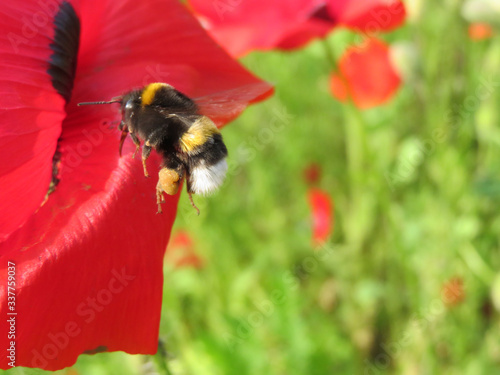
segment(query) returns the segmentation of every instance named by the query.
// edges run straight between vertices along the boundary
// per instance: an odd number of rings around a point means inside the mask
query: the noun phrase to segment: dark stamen
[[[51,77],[52,84],[59,94],[65,99],[67,103],[70,99],[74,81],[76,69],[80,35],[80,22],[72,5],[68,1],[63,1],[59,7],[59,9],[54,18],[54,26],[55,32],[53,42],[49,45],[53,52],[50,57],[48,73]]]

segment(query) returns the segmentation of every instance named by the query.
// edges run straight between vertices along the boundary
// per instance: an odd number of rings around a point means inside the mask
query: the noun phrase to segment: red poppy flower
[[[308,191],[308,199],[312,214],[313,238],[313,245],[318,246],[324,243],[329,237],[332,231],[333,225],[333,221],[332,208],[333,204],[330,195],[326,192],[319,189],[313,188]]]
[[[219,1],[209,2],[202,0],[189,0],[190,5],[212,37],[230,53],[234,56],[240,56],[253,49],[272,49],[298,24],[305,22],[322,4],[321,0],[270,1],[266,0],[240,1],[233,2]]]
[[[217,47],[184,7],[175,0],[120,1],[27,0],[5,4],[0,11],[0,92],[2,98],[0,128],[0,150],[3,162],[0,166],[0,189],[2,196],[0,207],[0,316],[15,311],[14,340],[2,335],[0,339],[0,368],[10,368],[5,348],[15,341],[15,365],[55,370],[72,365],[80,353],[121,350],[131,353],[156,353],[163,280],[162,260],[176,211],[178,196],[167,196],[163,215],[156,215],[155,192],[156,178],[144,178],[140,160],[130,158],[135,146],[130,142],[125,142],[123,158],[118,155],[119,132],[109,127],[120,118],[116,105],[85,107],[76,107],[76,102],[108,99],[151,82],[164,80],[190,96],[197,97],[220,92],[213,114],[218,123],[227,122],[243,110],[248,103],[259,100],[270,94],[270,86],[253,76]],[[15,304],[8,304],[7,276],[15,278]],[[159,165],[159,156],[153,155],[148,161],[150,171]],[[0,330],[9,330],[7,319],[1,319]],[[46,197],[50,184],[55,190]]]
[[[406,16],[406,11],[403,3],[399,0],[376,0],[372,1],[360,0],[328,0],[328,6],[329,12],[332,18],[338,21],[340,25],[357,30],[362,33],[370,36],[377,32],[390,31],[402,25]]]
[[[358,108],[365,109],[380,105],[388,101],[393,96],[400,86],[401,80],[391,62],[389,54],[389,47],[382,41],[375,39],[369,39],[361,46],[357,46],[349,48],[340,59],[339,66],[339,72],[332,74],[330,84],[332,95],[339,100],[345,102],[350,98]]]
[[[493,29],[489,24],[485,23],[474,23],[469,25],[468,32],[470,39],[473,40],[478,41],[488,39],[492,37],[493,37],[494,33]]]
[[[314,185],[318,183],[321,177],[321,166],[316,163],[311,163],[304,171],[304,178],[306,182],[310,185]]]
[[[292,49],[302,47],[314,38],[321,38],[325,36],[336,27],[344,27],[358,32],[362,34],[366,37],[370,37],[379,32],[389,32],[402,25],[406,16],[406,11],[403,3],[399,0],[376,0],[372,1],[360,0],[329,0],[324,2],[324,6],[320,7],[303,23],[297,25],[295,29],[289,32],[280,42],[277,47],[284,49]]]
[[[203,264],[202,260],[196,253],[194,249],[194,243],[189,233],[183,230],[173,234],[166,251],[166,261],[172,264],[177,268],[188,267],[201,268]]]
[[[403,3],[399,0],[304,0],[292,1],[280,0],[268,1],[260,0],[250,1],[230,2],[218,0],[211,2],[200,0],[188,0],[191,6],[202,23],[216,40],[234,56],[241,56],[254,49],[265,50],[276,48],[289,49],[301,47],[314,38],[323,37],[336,27],[341,26],[357,30],[368,35],[381,31],[389,31],[401,25],[405,18],[405,9]]]
[[[459,304],[464,301],[465,297],[465,293],[463,279],[460,277],[455,277],[445,282],[442,288],[441,294],[443,302],[449,307],[453,307]]]

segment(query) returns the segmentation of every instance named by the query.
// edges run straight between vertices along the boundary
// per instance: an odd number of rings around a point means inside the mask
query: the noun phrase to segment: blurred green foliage
[[[337,31],[324,42],[315,42],[304,49],[290,53],[272,52],[252,54],[241,61],[258,75],[276,85],[275,97],[252,107],[223,131],[230,154],[230,169],[226,184],[215,197],[195,198],[203,214],[197,218],[184,192],[179,203],[179,215],[174,230],[186,229],[193,237],[195,251],[203,260],[202,269],[165,267],[164,302],[159,336],[165,347],[155,359],[115,352],[81,357],[73,368],[57,372],[63,374],[140,374],[169,373],[178,375],[259,374],[315,375],[332,374],[500,374],[500,255],[499,251],[500,229],[500,36],[484,41],[470,41],[458,1],[428,2],[403,28],[382,37],[393,44],[402,43],[413,51],[403,67],[407,79],[396,97],[387,105],[363,112],[333,99],[328,90],[328,78],[333,68],[327,51],[338,57],[344,48],[360,39],[351,32]],[[320,164],[323,173],[319,186],[331,194],[335,202],[335,226],[333,238],[321,249],[311,247],[311,224],[303,170],[312,163]],[[454,277],[463,281],[463,301],[447,305],[445,284]],[[37,374],[43,371],[16,368],[10,374]]]

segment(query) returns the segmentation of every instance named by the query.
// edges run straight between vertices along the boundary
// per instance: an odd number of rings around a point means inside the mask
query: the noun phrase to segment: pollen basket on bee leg
[[[162,191],[169,195],[173,195],[177,194],[182,176],[176,171],[172,169],[166,168],[162,168],[159,172],[159,177],[157,189]]]

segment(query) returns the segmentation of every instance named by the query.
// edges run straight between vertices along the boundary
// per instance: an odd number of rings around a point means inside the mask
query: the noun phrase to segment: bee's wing
[[[200,113],[207,116],[218,125],[220,125],[235,118],[246,108],[248,104],[259,101],[272,94],[273,87],[269,83],[263,82],[259,83],[249,84],[245,86],[241,86],[237,88],[223,91],[194,99],[198,106]]]

